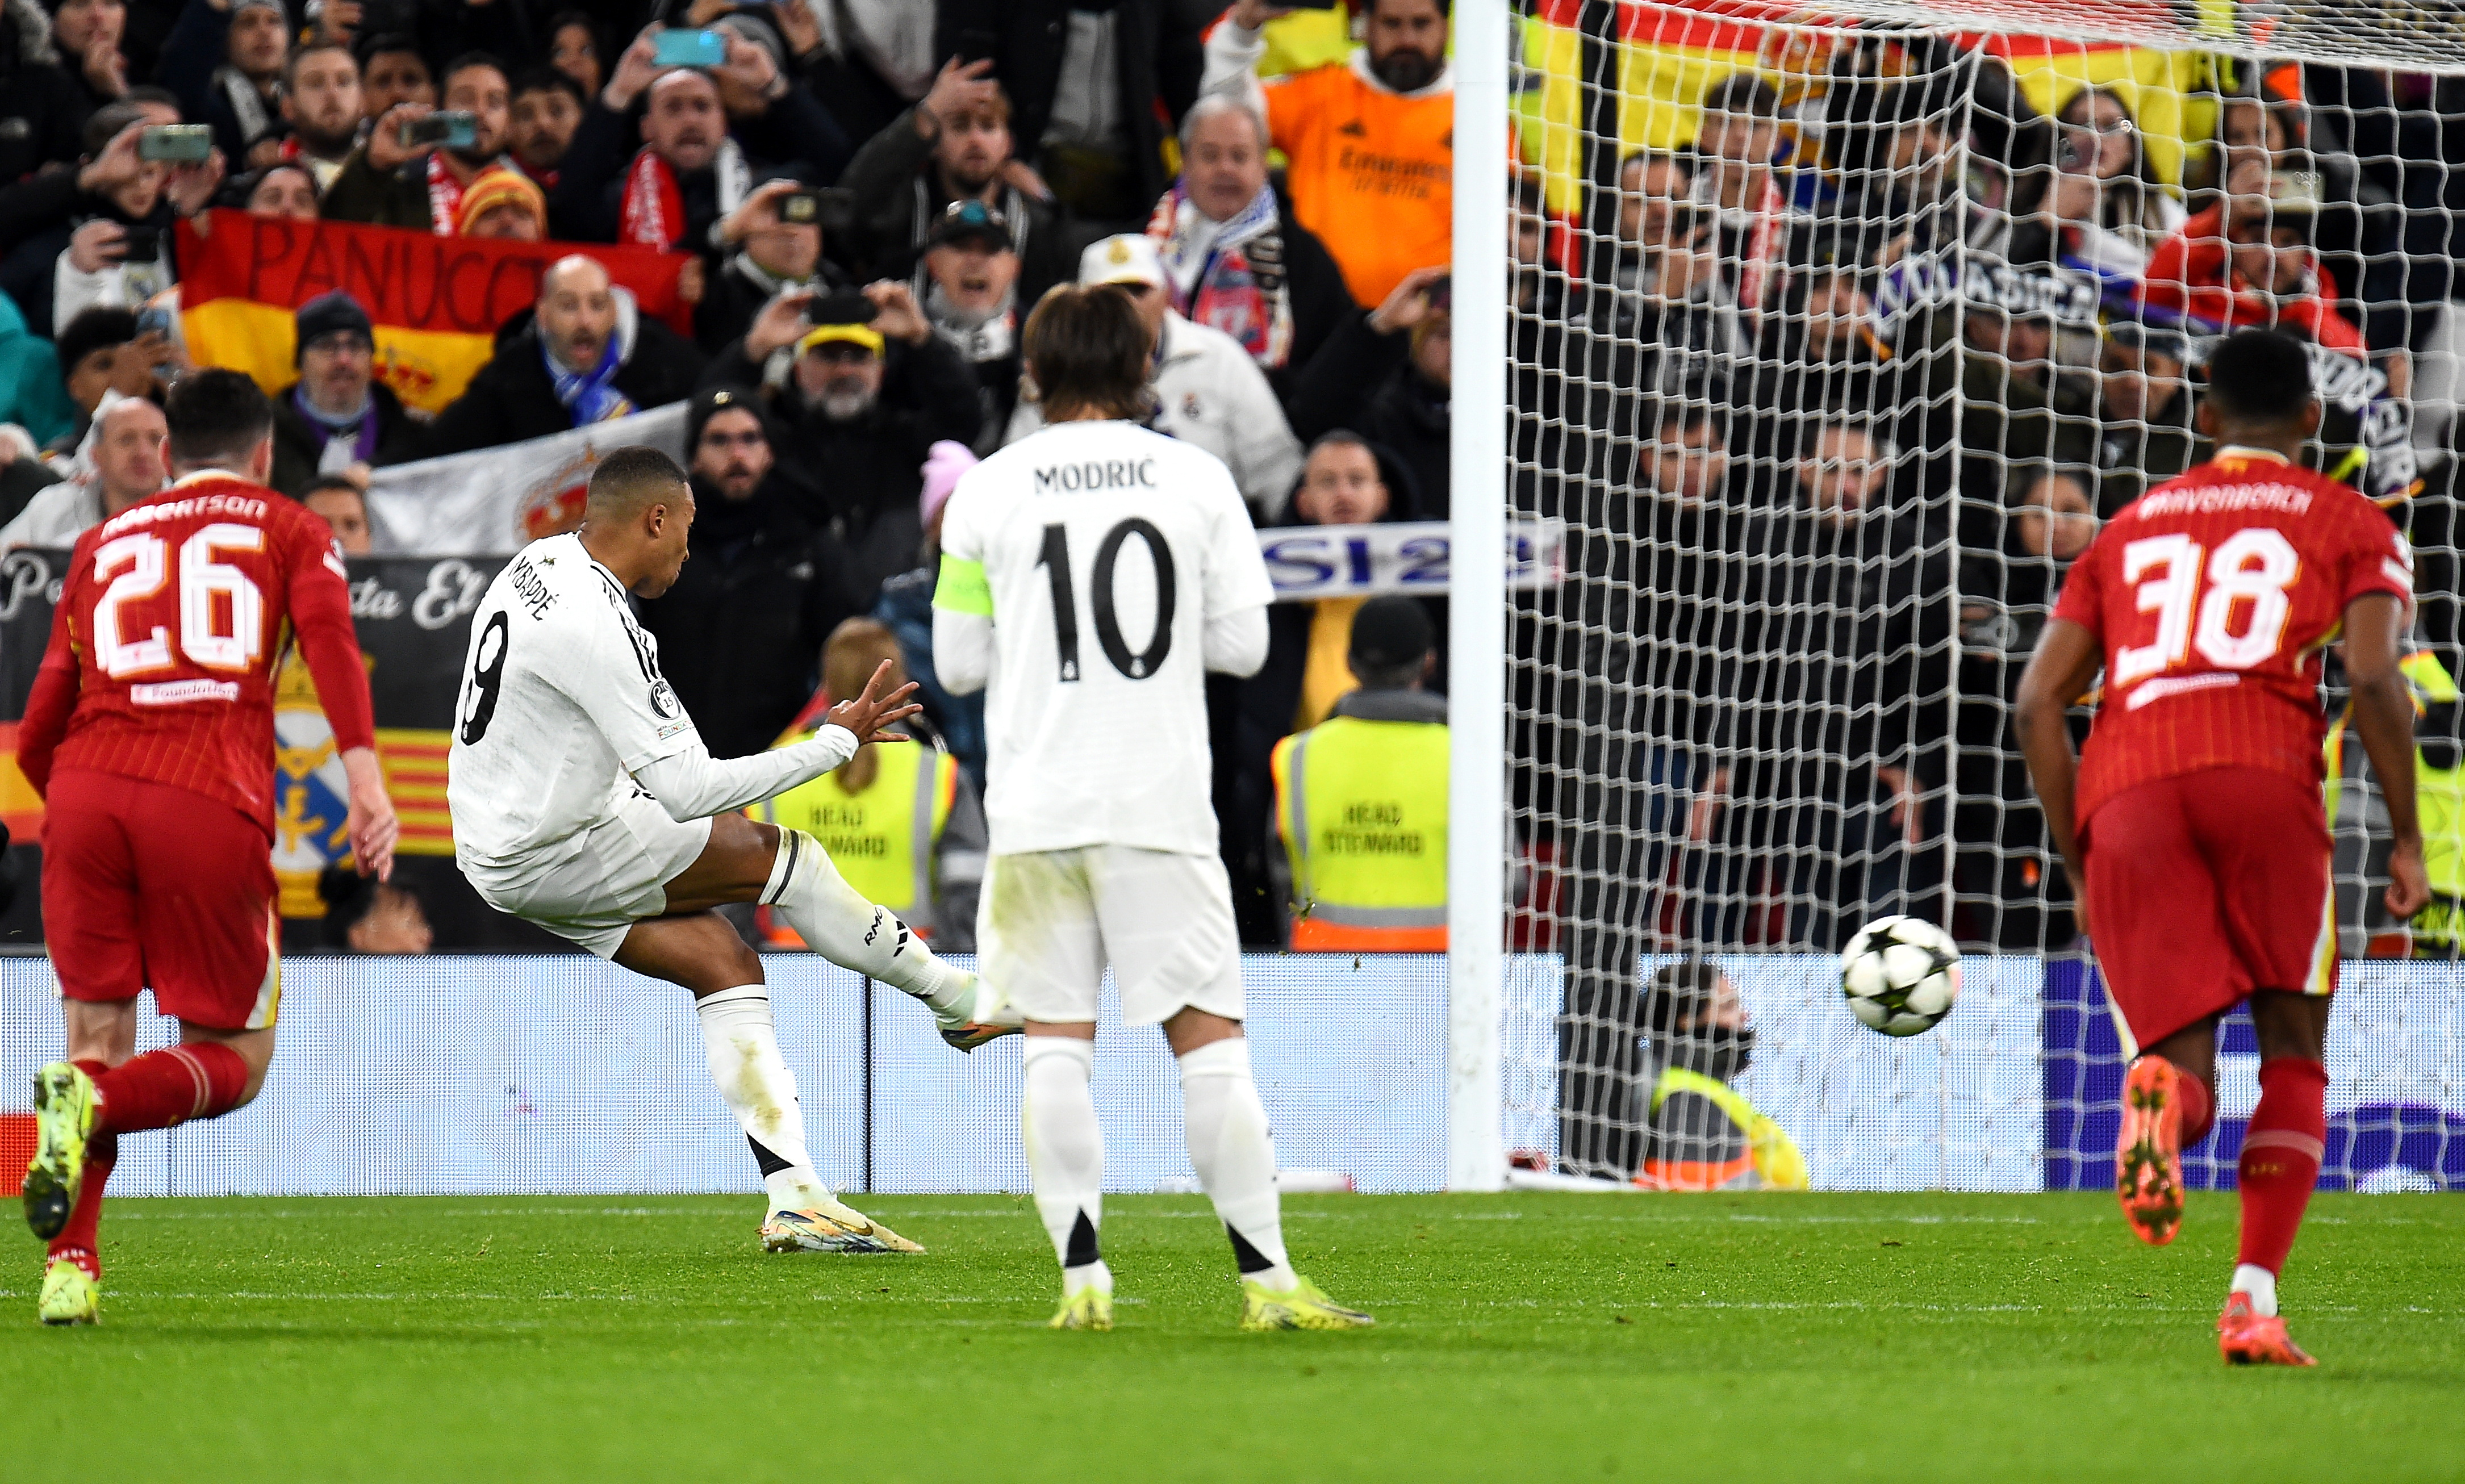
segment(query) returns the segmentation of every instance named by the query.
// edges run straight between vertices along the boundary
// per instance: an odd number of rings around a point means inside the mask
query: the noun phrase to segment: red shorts
[[[65,998],[82,1002],[122,1003],[151,987],[160,1012],[216,1030],[258,1029],[274,1024],[280,998],[277,893],[267,836],[255,821],[225,804],[184,788],[78,769],[55,775],[46,800],[41,884],[45,938]]]
[[[2207,770],[2135,786],[2102,804],[2081,831],[2092,933],[2109,992],[2139,1046],[2147,1047],[2263,989],[2329,995],[2335,988],[2337,960],[2330,867],[2331,846],[2319,792],[2273,771],[2238,768]]]

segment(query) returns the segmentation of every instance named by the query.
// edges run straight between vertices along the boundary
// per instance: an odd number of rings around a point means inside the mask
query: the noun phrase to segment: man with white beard
[[[1019,373],[1017,343],[1019,258],[1005,215],[977,200],[953,201],[933,228],[918,275],[925,313],[937,334],[960,352],[975,372],[985,415],[983,430],[970,445],[980,456],[997,448],[1016,402]]]
[[[786,431],[777,441],[778,472],[797,514],[844,542],[855,561],[858,610],[868,609],[881,581],[916,566],[923,537],[918,506],[923,462],[936,440],[968,441],[980,432],[982,413],[974,375],[957,350],[936,334],[906,284],[877,281],[859,295],[785,296],[762,309],[742,340],[722,350],[703,372],[701,385],[765,386],[764,366],[781,350],[792,357],[785,385],[773,391],[772,413]]]

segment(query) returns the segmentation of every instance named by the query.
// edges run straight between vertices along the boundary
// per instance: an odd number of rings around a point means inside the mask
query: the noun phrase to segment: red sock
[[[98,1224],[101,1196],[116,1159],[116,1135],[97,1134],[89,1140],[85,1168],[78,1200],[67,1225],[49,1245],[46,1257],[69,1256],[92,1277],[100,1278]],[[74,1064],[98,1079],[110,1069],[101,1060],[82,1059]]]
[[[95,1078],[102,1103],[98,1122],[100,1132],[126,1133],[172,1127],[188,1120],[216,1117],[236,1107],[248,1079],[248,1067],[239,1053],[219,1043],[196,1042],[146,1052]]]
[[[2280,1274],[2315,1185],[2324,1155],[2326,1071],[2321,1063],[2298,1056],[2264,1060],[2259,1070],[2260,1097],[2243,1142],[2237,1175],[2241,1200],[2240,1263],[2253,1265]]]
[[[2195,1074],[2178,1067],[2179,1145],[2187,1151],[2207,1136],[2214,1123],[2214,1100],[2212,1091],[2207,1082]]]

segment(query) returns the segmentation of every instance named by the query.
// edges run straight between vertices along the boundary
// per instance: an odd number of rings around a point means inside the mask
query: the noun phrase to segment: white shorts
[[[978,917],[979,972],[1031,1021],[1081,1024],[1097,1020],[1099,984],[1108,963],[1114,973],[1126,1025],[1156,1025],[1187,1007],[1240,1021],[1246,1015],[1238,944],[1227,875],[1220,857],[1112,846],[989,856]]]
[[[707,847],[713,828],[708,818],[678,823],[648,794],[630,790],[618,799],[612,814],[508,870],[462,863],[463,873],[479,896],[495,908],[532,922],[606,959],[614,956],[633,923],[666,913],[665,885],[688,868]]]

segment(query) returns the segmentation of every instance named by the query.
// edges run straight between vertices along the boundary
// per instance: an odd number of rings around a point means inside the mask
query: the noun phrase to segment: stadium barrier
[[[708,1081],[699,1029],[681,993],[586,957],[300,959],[286,965],[279,1059],[259,1101],[233,1117],[135,1143],[114,1175],[114,1195],[753,1192],[759,1186],[740,1135]],[[1970,957],[1959,1008],[1934,1032],[1896,1042],[1862,1030],[1841,1009],[1831,959],[1771,956],[1723,960],[1741,986],[1759,1045],[1741,1088],[1800,1142],[1817,1189],[2035,1190],[2108,1185],[2121,1062],[2099,987],[2077,962]],[[1365,1191],[1432,1191],[1448,1185],[1448,971],[1442,956],[1260,956],[1246,960],[1258,1078],[1284,1167],[1344,1171]],[[1016,1192],[1028,1187],[1018,1136],[1018,1041],[954,1055],[907,999],[805,954],[765,958],[818,1169],[843,1187],[896,1192]],[[2464,1187],[2465,1004],[2455,964],[2348,963],[2331,1031],[2330,1147],[2322,1185],[2384,1190]],[[1121,1033],[1108,995],[1095,1087],[1109,1143],[1108,1189],[1193,1189],[1182,1144],[1176,1072],[1158,1035]],[[1510,954],[1502,982],[1500,1043],[1510,1110],[1555,1106],[1556,957]],[[20,1107],[30,1072],[59,1046],[56,982],[44,958],[0,958],[0,1105]],[[2257,1068],[2247,1024],[2228,1025],[2217,1133],[2187,1164],[2194,1185],[2230,1185]],[[1555,1119],[1510,1112],[1504,1145],[1547,1159],[1555,1150]],[[146,1016],[140,1048],[163,1044],[171,1027]]]

